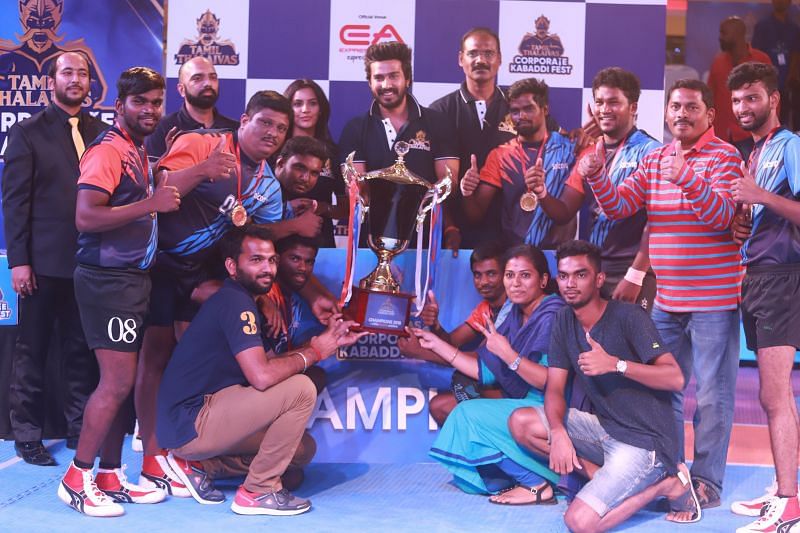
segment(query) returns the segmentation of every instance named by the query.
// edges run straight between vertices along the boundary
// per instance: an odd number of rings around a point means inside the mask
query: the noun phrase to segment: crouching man
[[[349,330],[355,324],[334,315],[325,331],[286,356],[278,358],[263,349],[260,318],[255,298],[268,292],[276,276],[278,258],[268,231],[256,224],[232,229],[223,239],[221,246],[228,277],[220,288],[202,307],[179,342],[165,370],[158,395],[156,431],[159,444],[171,450],[168,462],[197,501],[206,504],[222,503],[226,497],[214,487],[213,478],[246,475],[244,483],[238,490],[231,508],[239,514],[294,515],[310,510],[311,502],[294,496],[281,484],[281,477],[297,453],[313,454],[297,450],[305,427],[315,405],[316,391],[310,379],[302,374],[308,367],[331,355],[338,347],[352,344],[362,336]]]

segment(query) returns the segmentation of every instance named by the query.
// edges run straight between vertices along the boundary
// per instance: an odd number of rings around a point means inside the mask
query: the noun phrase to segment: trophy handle
[[[369,202],[368,197],[365,197],[361,185],[365,178],[365,177],[358,172],[353,163],[353,159],[355,155],[355,151],[352,151],[347,157],[345,161],[342,165],[342,176],[348,190],[352,185],[358,187],[358,193],[357,197],[358,203],[362,206],[361,217],[362,223],[369,208]]]
[[[442,203],[449,196],[452,191],[452,174],[448,167],[446,176],[431,187],[424,196],[417,215],[417,223],[421,224],[427,214],[434,206]]]

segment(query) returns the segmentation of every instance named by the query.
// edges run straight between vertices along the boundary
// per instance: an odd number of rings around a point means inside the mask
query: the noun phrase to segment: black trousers
[[[96,359],[86,344],[75,299],[72,279],[50,277],[37,275],[38,288],[33,295],[20,299],[16,344],[13,355],[11,384],[9,392],[10,420],[16,442],[41,440],[47,406],[45,402],[56,402],[62,405],[68,436],[77,436],[80,432],[85,403],[97,384],[98,372]],[[58,377],[53,391],[47,387],[46,370],[49,353],[59,358],[54,362]],[[51,341],[58,339],[60,346],[51,348]]]

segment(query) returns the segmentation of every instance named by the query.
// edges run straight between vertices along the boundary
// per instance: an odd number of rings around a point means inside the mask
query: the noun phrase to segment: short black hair
[[[48,68],[47,74],[51,79],[56,77],[57,71],[57,64],[60,58],[66,54],[71,53],[76,54],[82,58],[85,62],[88,70],[90,70],[90,65],[89,60],[86,54],[82,51],[74,50],[60,53],[54,58],[51,61]]]
[[[504,243],[498,240],[494,240],[481,244],[475,248],[470,256],[470,268],[472,269],[477,262],[494,259],[502,266],[507,247]]]
[[[242,252],[242,244],[244,239],[248,237],[273,243],[272,233],[266,226],[262,225],[250,223],[240,227],[234,227],[228,230],[220,241],[219,250],[223,260],[230,258],[237,262],[239,256]]]
[[[371,80],[371,64],[377,62],[396,60],[400,61],[405,79],[412,82],[412,50],[404,43],[393,41],[389,42],[377,43],[369,46],[365,52],[364,61],[367,81]]]
[[[499,37],[496,31],[490,28],[486,27],[473,27],[468,30],[461,38],[460,45],[460,51],[464,51],[465,41],[472,36],[478,34],[482,34],[487,35],[494,39],[496,43],[497,47],[497,52],[500,53],[500,42]]]
[[[640,82],[637,76],[631,72],[619,67],[609,67],[599,71],[595,76],[592,83],[592,93],[594,95],[600,86],[620,89],[622,91],[629,103],[637,103],[639,99],[641,92]]]
[[[289,122],[288,133],[291,134],[293,127],[293,123],[294,117],[291,102],[284,96],[276,91],[270,90],[261,90],[252,95],[248,102],[244,113],[251,118],[257,113],[264,109],[269,109],[287,116]]]
[[[124,101],[129,95],[137,95],[145,93],[155,89],[165,90],[165,80],[158,72],[148,67],[136,66],[138,67],[132,67],[122,72],[117,82],[117,96],[120,101]]]
[[[320,247],[318,240],[315,238],[304,237],[296,234],[292,234],[275,242],[276,251],[281,254],[288,250],[297,246],[301,246],[314,249],[316,253]]]
[[[552,275],[551,275],[546,257],[540,249],[530,244],[522,244],[510,248],[506,253],[503,259],[503,268],[505,269],[508,262],[512,259],[520,257],[528,259],[532,264],[541,277],[547,275],[548,280],[543,292],[550,294],[557,292],[557,287]]]
[[[549,98],[548,94],[549,90],[547,85],[544,81],[533,78],[528,78],[514,82],[510,87],[508,91],[508,97],[509,101],[518,98],[524,94],[532,94],[535,102],[540,107],[548,106]]]
[[[601,272],[601,251],[599,247],[589,242],[581,240],[570,240],[560,245],[557,249],[556,254],[556,258],[558,262],[567,257],[580,256],[586,256],[590,263],[597,273]]]
[[[768,64],[757,62],[746,62],[736,66],[730,73],[727,79],[727,86],[730,91],[741,89],[744,85],[750,85],[759,81],[763,83],[769,95],[778,90],[778,70],[772,64]]]
[[[279,157],[284,162],[295,155],[309,155],[318,158],[324,164],[330,157],[329,151],[327,145],[320,141],[312,137],[303,135],[301,136],[293,137],[284,144]]]
[[[712,91],[707,84],[699,80],[686,78],[684,79],[678,80],[672,85],[667,93],[667,102],[670,99],[673,92],[678,89],[686,89],[700,92],[702,100],[708,109],[714,108],[714,100]]]

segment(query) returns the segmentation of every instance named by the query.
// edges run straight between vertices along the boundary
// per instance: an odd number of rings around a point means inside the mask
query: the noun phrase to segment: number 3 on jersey
[[[245,334],[249,335],[253,335],[257,333],[258,329],[255,321],[255,317],[253,313],[249,311],[245,311],[241,313],[240,318],[245,324],[242,329]]]

